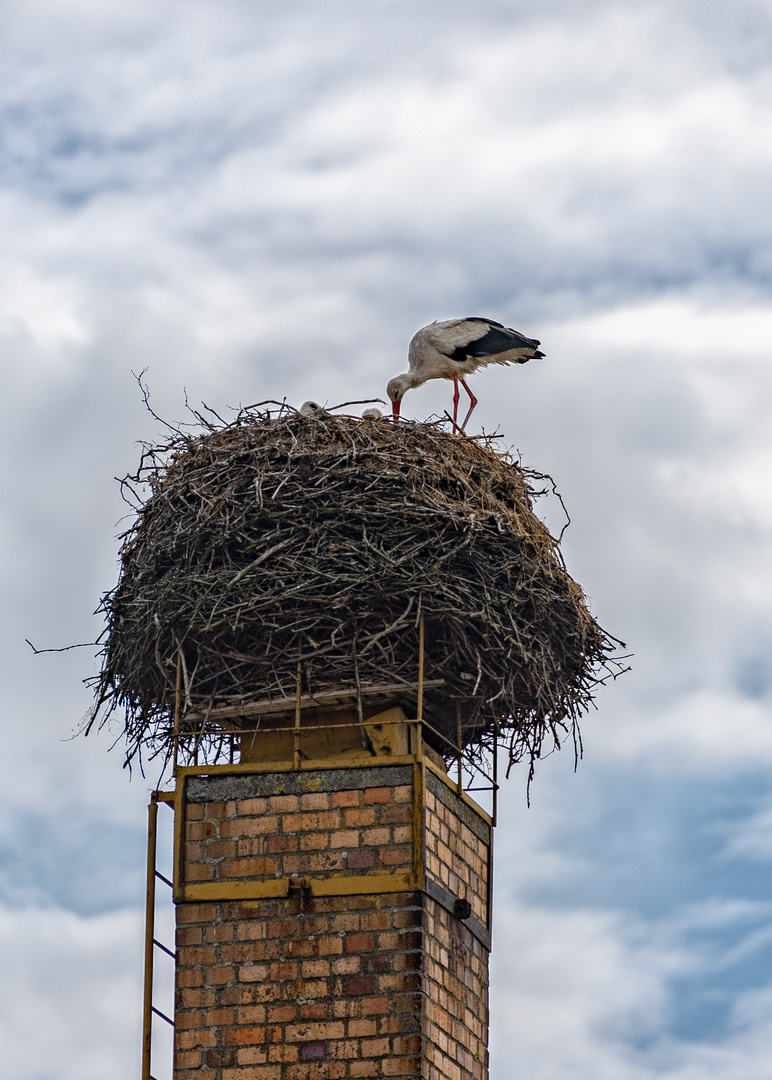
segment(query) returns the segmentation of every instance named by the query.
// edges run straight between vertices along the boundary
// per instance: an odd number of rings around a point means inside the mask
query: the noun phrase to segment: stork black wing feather
[[[488,332],[465,345],[459,346],[447,355],[456,362],[461,362],[470,356],[475,357],[492,356],[516,348],[537,348],[539,342],[528,338],[516,331],[506,328],[497,328],[491,327]]]
[[[490,326],[507,329],[504,325],[494,320],[484,317],[471,316],[465,318],[465,322],[480,322],[488,324]]]

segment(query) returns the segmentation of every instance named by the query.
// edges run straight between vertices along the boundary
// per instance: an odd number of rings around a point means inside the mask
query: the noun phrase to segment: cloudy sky
[[[128,1080],[138,1076],[145,804],[158,777],[126,776],[114,733],[71,738],[90,702],[82,681],[96,670],[88,649],[34,658],[23,639],[47,647],[94,639],[98,596],[114,584],[122,505],[115,480],[137,462],[137,440],[158,435],[131,374],[144,368],[157,412],[181,420],[186,396],[221,410],[267,398],[329,401],[381,395],[419,325],[456,315],[487,314],[542,340],[546,362],[478,375],[476,425],[499,430],[528,464],[554,475],[572,516],[563,551],[601,623],[635,651],[633,672],[603,692],[584,726],[586,757],[575,774],[568,753],[542,763],[527,810],[524,772],[516,770],[501,798],[493,965],[492,1080],[758,1080],[772,1075],[772,692],[771,461],[772,391],[772,1],[612,0],[220,0],[216,1],[4,0],[0,4],[0,375],[2,390],[2,754],[0,857],[0,1073],[14,1080]],[[435,383],[409,394],[402,412],[420,419],[448,405],[448,387]],[[159,1049],[155,1075],[170,1075]]]

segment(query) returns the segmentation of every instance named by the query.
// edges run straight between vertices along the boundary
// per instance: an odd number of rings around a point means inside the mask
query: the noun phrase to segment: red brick
[[[270,967],[270,976],[272,980],[279,981],[298,978],[298,964],[294,962],[285,962],[283,963],[273,963]]]
[[[361,796],[361,791],[351,790],[349,791],[341,791],[332,793],[332,807],[355,807],[360,804]]]
[[[226,924],[211,926],[206,929],[206,943],[228,942],[232,941],[234,932],[234,926]]]
[[[244,963],[279,959],[280,953],[280,943],[276,941],[268,942],[258,940],[249,942],[240,942],[232,946],[223,945],[220,950],[222,960],[229,963],[236,962]]]
[[[330,835],[327,831],[326,832],[310,833],[300,837],[300,851],[325,850],[330,846]]]
[[[328,810],[330,807],[331,798],[329,793],[319,792],[317,793],[307,793],[302,795],[300,805],[301,810]]]
[[[395,911],[393,917],[393,924],[395,928],[404,928],[421,926],[422,920],[422,912],[416,909],[414,910],[409,910]]]
[[[186,841],[192,841],[211,840],[215,835],[215,826],[209,822],[189,822],[186,826]]]
[[[275,1045],[270,1047],[268,1053],[268,1060],[271,1062],[296,1062],[298,1059],[298,1046]]]
[[[312,940],[304,939],[299,940],[295,939],[291,939],[284,944],[285,956],[295,958],[309,957],[315,954],[315,944]]]
[[[177,1011],[175,1018],[175,1028],[181,1030],[199,1029],[203,1027],[203,1014],[199,1011]]]
[[[400,1057],[398,1058],[387,1058],[380,1062],[383,1076],[408,1077],[419,1077],[421,1074],[421,1058],[410,1058]]]
[[[214,1005],[216,992],[212,989],[205,990],[199,989],[178,989],[176,994],[178,1003],[177,1007],[181,1009],[205,1008]]]
[[[247,1006],[241,1006],[238,1010],[238,1023],[242,1025],[249,1025],[264,1024],[266,1017],[266,1007],[263,1005],[251,1005]]]
[[[379,989],[384,992],[389,993],[393,992],[404,993],[417,992],[421,987],[421,975],[417,972],[401,972],[397,974],[381,974],[378,978]]]
[[[178,924],[183,923],[197,923],[202,922],[211,923],[216,917],[216,910],[214,904],[206,904],[183,903],[177,905],[176,912],[176,920]]]
[[[298,836],[292,835],[285,835],[281,834],[268,838],[268,851],[273,854],[283,852],[293,852],[298,850],[299,844]]]
[[[222,1074],[222,1080],[281,1080],[281,1065],[267,1065],[244,1068],[240,1067],[224,1070]]]
[[[361,1011],[363,1016],[370,1015],[384,1015],[388,1014],[390,1006],[388,997],[374,997],[364,998],[361,1004]]]
[[[339,826],[339,814],[336,810],[326,812],[309,812],[297,814],[288,814],[284,816],[282,824],[284,832],[305,831],[311,831],[323,829],[333,830]]]
[[[252,837],[243,837],[235,841],[236,845],[236,853],[237,857],[241,858],[249,856],[265,856],[268,852],[268,846],[272,838],[267,836],[254,836]]]
[[[267,965],[259,964],[245,964],[240,967],[238,975],[240,981],[245,982],[252,982],[261,981],[269,977],[269,969]]]
[[[332,870],[342,870],[345,864],[340,852],[323,852],[314,854],[304,853],[297,855],[284,855],[284,872],[289,874],[296,873],[303,876],[307,874],[322,873]]]
[[[235,1065],[236,1061],[236,1055],[234,1050],[224,1051],[211,1049],[206,1052],[206,1064],[211,1068],[216,1068],[229,1067]]]
[[[227,964],[227,966],[208,966],[206,973],[206,980],[209,985],[219,985],[228,983],[232,983],[235,979],[235,968]]]
[[[421,1053],[421,1036],[416,1034],[410,1036],[394,1038],[392,1042],[392,1052],[396,1055],[413,1055]]]
[[[352,1080],[363,1080],[363,1078],[369,1078],[377,1076],[380,1072],[379,1064],[371,1059],[366,1061],[354,1061],[350,1063],[349,1069]],[[409,1075],[419,1076],[419,1073]],[[438,1076],[435,1080],[441,1080]]]
[[[342,1039],[346,1035],[343,1022],[332,1021],[330,1022],[316,1023],[312,1022],[288,1025],[285,1031],[285,1037],[288,1042],[308,1041],[315,1040],[321,1041],[331,1039]]]
[[[175,1045],[177,1049],[188,1049],[198,1047],[203,1047],[214,1046],[216,1042],[216,1032],[210,1029],[204,1030],[199,1029],[183,1030],[175,1030]]]
[[[216,953],[214,947],[202,946],[182,949],[178,951],[177,962],[182,966],[192,966],[209,965],[215,963],[216,957]]]
[[[177,987],[199,987],[203,985],[203,970],[184,970],[178,966],[176,976]],[[183,963],[178,956],[178,964]]]
[[[350,809],[344,811],[343,820],[344,825],[347,829],[363,827],[367,827],[373,825],[375,820],[375,812],[371,807],[365,808]]]
[[[297,1009],[295,1005],[283,1004],[274,1006],[268,1008],[267,1017],[269,1023],[283,1023],[295,1020],[297,1016]]]
[[[358,1016],[360,1005],[359,1000],[347,998],[343,993],[342,984],[341,980],[336,980],[334,991],[335,995],[332,1001],[332,1016],[336,1019],[348,1019]]]
[[[264,1044],[241,1047],[237,1050],[237,1060],[240,1065],[261,1065],[266,1063],[268,1058],[267,1050],[267,1046]],[[239,1076],[243,1076],[243,1072],[239,1071]]]
[[[277,813],[296,812],[299,806],[299,800],[297,796],[293,795],[283,795],[279,796],[271,796],[269,802],[271,813]]]
[[[364,791],[363,800],[364,805],[388,803],[392,801],[392,789],[388,787],[377,787],[375,788],[369,788]]]
[[[225,860],[221,866],[221,878],[233,877],[241,878],[246,877],[261,877],[273,875],[278,871],[279,863],[275,858],[246,858]]]
[[[363,1057],[386,1057],[389,1053],[389,1042],[388,1038],[377,1038],[379,1039],[362,1040],[361,1044],[361,1053]]]
[[[327,1042],[311,1042],[303,1045],[300,1050],[300,1061],[306,1061],[323,1060],[327,1058],[328,1054]]]
[[[332,963],[332,973],[336,975],[343,975],[360,973],[361,965],[361,960],[359,955],[342,957]]]
[[[362,835],[362,841],[367,846],[384,846],[390,843],[391,839],[391,830],[387,827],[376,827],[365,831]]]
[[[422,957],[420,952],[398,953],[394,958],[394,972],[416,970],[420,969]]]
[[[265,834],[275,834],[278,830],[278,818],[271,816],[259,818],[240,818],[230,821],[224,821],[220,826],[219,834],[221,838],[237,838],[247,836],[255,836]]]
[[[328,1005],[323,1001],[312,1004],[307,1003],[300,1006],[299,1013],[299,1018],[303,1020],[320,1019],[328,1019]],[[306,989],[306,992],[311,992]]]
[[[321,959],[316,959],[312,960],[306,960],[301,963],[301,977],[305,979],[318,978],[326,978],[330,973],[330,966],[329,962]]]
[[[412,824],[412,807],[403,804],[401,805],[388,805],[383,807],[380,812],[379,819],[380,824]]]
[[[236,855],[236,843],[231,839],[226,841],[210,841],[205,844],[207,859],[216,859],[232,857]],[[188,845],[188,857],[193,858],[189,851],[190,845]]]
[[[335,849],[342,848],[355,848],[359,846],[359,839],[360,835],[358,831],[348,830],[333,831],[330,835],[330,846]]]
[[[412,860],[412,849],[408,847],[402,847],[400,848],[389,848],[381,850],[379,856],[381,864],[385,866],[397,866],[410,864]]]
[[[376,1024],[375,1020],[358,1019],[349,1021],[348,1028],[348,1035],[351,1037],[363,1037],[374,1036],[376,1033]]]
[[[178,928],[176,932],[176,944],[178,948],[190,945],[199,945],[203,943],[203,928],[200,926],[186,927]]]
[[[205,1019],[205,1024],[207,1027],[218,1026],[231,1026],[234,1022],[234,1010],[231,1008],[209,1010],[206,1014]]]
[[[374,945],[374,937],[370,934],[355,933],[347,936],[345,940],[345,950],[349,953],[357,953],[372,952]]]
[[[355,850],[349,852],[346,860],[346,864],[349,869],[369,869],[374,867],[375,863],[375,853],[370,850]]]
[[[261,815],[266,815],[268,808],[268,799],[264,798],[252,798],[238,801],[238,816]]]
[[[335,955],[341,954],[343,950],[343,941],[341,937],[337,935],[317,939],[317,943],[318,951],[320,956]]]
[[[185,869],[185,877],[186,881],[192,882],[213,880],[214,876],[214,865],[207,863],[187,863]]]
[[[244,1045],[261,1044],[266,1041],[266,1027],[262,1025],[260,1026],[242,1026],[233,1028],[226,1033],[227,1043],[238,1045]]]
[[[326,1060],[321,1062],[311,1062],[288,1066],[286,1073],[287,1080],[342,1080],[346,1075],[346,1064],[341,1061],[330,1061]]]
[[[203,1055],[201,1050],[179,1052],[176,1054],[175,1065],[175,1070],[184,1069],[198,1069],[202,1062]]]

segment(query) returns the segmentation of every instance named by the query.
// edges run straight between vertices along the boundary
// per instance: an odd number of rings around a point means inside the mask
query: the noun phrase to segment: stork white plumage
[[[454,430],[463,431],[478,401],[465,382],[465,377],[490,364],[526,363],[533,358],[541,358],[545,355],[537,349],[540,342],[490,319],[479,317],[436,321],[418,330],[409,344],[409,370],[391,379],[387,387],[387,393],[392,402],[393,419],[399,418],[401,400],[408,389],[417,387],[429,380],[439,378],[452,380],[454,384],[454,405],[453,420]],[[470,397],[470,406],[462,425],[458,426],[459,381]]]

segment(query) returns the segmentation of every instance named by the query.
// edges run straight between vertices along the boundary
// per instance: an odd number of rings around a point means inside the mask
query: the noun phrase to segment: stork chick
[[[462,433],[478,401],[465,382],[465,377],[490,364],[526,363],[529,359],[545,357],[538,349],[540,342],[490,319],[479,317],[468,317],[434,322],[418,331],[409,343],[409,370],[391,379],[387,386],[387,393],[392,402],[393,419],[399,418],[401,401],[406,391],[419,386],[431,379],[440,378],[452,380],[454,384],[453,429]],[[462,424],[458,425],[459,382],[470,398],[470,406]]]

